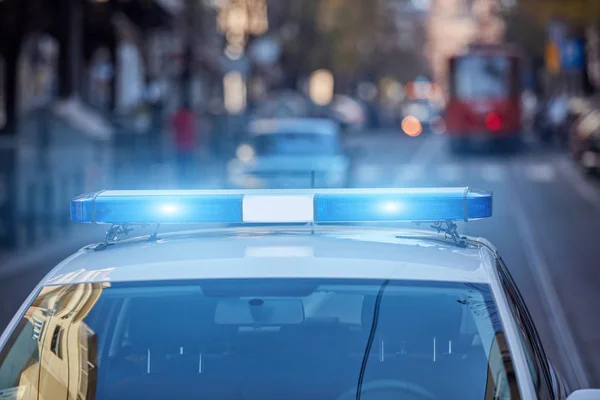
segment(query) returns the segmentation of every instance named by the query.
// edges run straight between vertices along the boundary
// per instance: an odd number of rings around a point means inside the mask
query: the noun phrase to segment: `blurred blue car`
[[[307,118],[291,118],[287,119],[262,119],[251,122],[248,128],[247,141],[237,148],[235,158],[228,163],[228,188],[308,188],[312,187],[329,188],[347,187],[349,183],[349,157],[344,153],[340,135],[339,124],[327,119]]]

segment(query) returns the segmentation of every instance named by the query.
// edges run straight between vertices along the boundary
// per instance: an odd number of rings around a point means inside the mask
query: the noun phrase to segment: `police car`
[[[331,120],[315,118],[276,118],[255,120],[249,125],[247,142],[240,145],[236,151],[236,157],[228,164],[228,184],[230,188],[256,189],[261,188],[303,188],[316,187],[339,188],[348,186],[350,161],[343,148],[338,124]]]
[[[29,296],[0,339],[0,391],[2,399],[399,399],[565,399],[568,390],[546,357],[521,296],[497,252],[488,241],[458,235],[455,222],[486,218],[492,215],[492,194],[465,188],[434,189],[218,191],[106,191],[78,197],[70,204],[73,222],[110,224],[106,240],[83,248],[55,267]],[[409,221],[426,222],[435,229],[370,228],[369,223],[396,223]],[[160,225],[190,223],[207,224],[206,229],[164,233]],[[141,223],[157,227],[152,236],[123,238]],[[572,393],[568,399],[598,398],[598,391],[585,390]]]

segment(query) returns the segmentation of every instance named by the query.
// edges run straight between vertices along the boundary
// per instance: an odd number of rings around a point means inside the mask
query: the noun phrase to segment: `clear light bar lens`
[[[252,223],[295,223],[312,222],[314,219],[314,201],[312,195],[276,195],[272,196],[266,195],[246,195],[243,200],[243,222]]]

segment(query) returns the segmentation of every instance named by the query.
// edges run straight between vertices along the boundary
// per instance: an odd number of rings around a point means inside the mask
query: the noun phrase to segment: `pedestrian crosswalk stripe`
[[[481,175],[483,180],[491,182],[499,182],[505,179],[506,175],[506,167],[502,165],[496,164],[485,164],[480,168]]]
[[[381,172],[382,166],[374,165],[364,165],[357,168],[356,175],[356,180],[360,182],[369,182],[376,181],[381,178]]]
[[[556,177],[556,171],[553,165],[548,163],[538,163],[524,166],[524,174],[526,179],[536,182],[552,182]]]
[[[449,165],[443,165],[438,167],[437,172],[437,177],[442,180],[447,181],[457,181],[461,179],[464,175],[464,170],[460,166],[451,164]]]
[[[425,172],[425,165],[407,165],[398,170],[396,177],[396,182],[409,181],[415,181],[421,179]]]
[[[492,162],[488,163],[463,165],[454,163],[438,164],[408,164],[395,166],[386,164],[373,164],[359,166],[353,174],[357,184],[384,185],[404,184],[411,183],[416,184],[425,180],[432,182],[464,184],[474,183],[478,180],[491,183],[498,183],[508,179],[510,172],[506,164]],[[529,181],[537,183],[549,183],[554,181],[558,173],[555,166],[548,162],[532,163],[517,163],[511,171]]]

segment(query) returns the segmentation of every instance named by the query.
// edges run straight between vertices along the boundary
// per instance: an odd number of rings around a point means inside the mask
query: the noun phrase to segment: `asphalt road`
[[[534,144],[525,145],[521,151],[507,154],[483,154],[453,155],[448,151],[444,136],[426,135],[411,139],[399,132],[364,133],[349,139],[349,143],[363,149],[364,153],[355,171],[357,185],[363,187],[438,186],[470,186],[494,191],[494,217],[488,220],[471,222],[460,227],[463,233],[487,238],[498,247],[528,304],[549,355],[573,387],[600,387],[600,272],[600,247],[598,241],[600,222],[600,185],[582,175],[563,153],[540,148]],[[78,247],[81,243],[73,241],[59,251],[30,260],[21,267],[2,272],[4,265],[0,264],[0,331],[4,328],[10,318],[29,292],[51,267]]]

